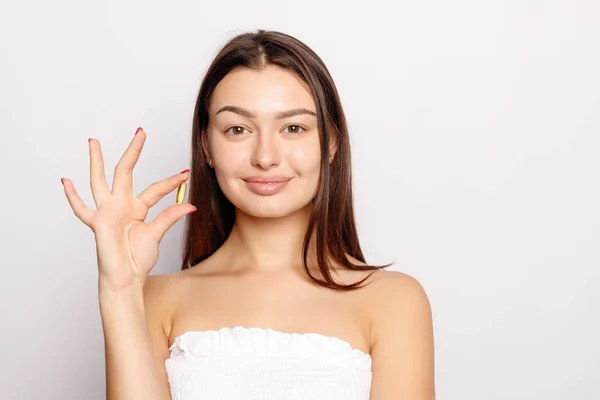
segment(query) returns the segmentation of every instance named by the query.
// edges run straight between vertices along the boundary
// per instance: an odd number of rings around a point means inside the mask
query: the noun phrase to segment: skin
[[[229,73],[215,88],[209,108],[209,124],[203,151],[212,159],[219,186],[237,209],[236,223],[227,241],[213,255],[194,267],[175,274],[144,276],[143,281],[143,303],[149,335],[149,344],[160,379],[160,386],[167,399],[168,385],[163,363],[169,356],[168,349],[176,337],[188,331],[202,331],[237,326],[270,328],[284,332],[317,333],[342,339],[355,348],[371,355],[373,374],[370,400],[434,400],[434,368],[432,319],[428,298],[418,281],[404,273],[379,270],[372,275],[366,287],[352,292],[335,291],[317,286],[306,277],[301,264],[302,243],[311,209],[311,200],[316,192],[320,168],[320,149],[316,117],[310,114],[278,119],[275,114],[286,110],[303,108],[316,113],[316,108],[307,86],[289,71],[269,65],[265,70],[238,69]],[[282,191],[272,196],[257,195],[249,190],[243,179],[250,176],[283,176],[292,178]],[[175,205],[164,214],[158,241],[169,227],[191,209],[191,205]],[[186,173],[172,177],[146,190],[158,199],[188,177]],[[338,282],[349,284],[367,276],[368,272],[345,270],[334,264],[333,276]],[[217,112],[224,106],[236,106],[256,114],[253,119],[230,111]],[[121,274],[112,274],[110,288],[128,286]],[[71,203],[78,206],[69,182],[65,188]],[[314,265],[314,248],[310,245],[309,264]],[[336,143],[334,137],[330,143],[331,155],[335,156]],[[79,208],[80,219],[92,218]],[[312,267],[313,275],[320,276],[317,267]]]

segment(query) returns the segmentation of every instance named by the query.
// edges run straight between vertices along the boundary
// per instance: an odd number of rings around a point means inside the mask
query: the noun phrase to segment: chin
[[[309,199],[305,202],[298,202],[298,200],[291,202],[287,199],[283,198],[277,199],[273,196],[268,196],[271,198],[256,198],[257,196],[250,195],[242,201],[231,202],[233,205],[242,212],[250,216],[258,218],[282,218],[287,217],[305,208],[311,200]]]

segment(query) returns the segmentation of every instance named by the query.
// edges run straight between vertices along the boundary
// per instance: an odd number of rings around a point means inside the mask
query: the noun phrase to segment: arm
[[[162,285],[151,284],[150,272],[157,262],[159,244],[167,231],[175,222],[196,209],[191,204],[174,204],[162,211],[153,221],[146,223],[145,219],[150,208],[188,178],[189,170],[185,170],[175,175],[152,184],[137,197],[132,194],[132,171],[140,155],[146,136],[144,130],[139,128],[116,166],[112,187],[108,186],[105,175],[103,158],[99,140],[88,139],[90,156],[90,181],[94,200],[97,210],[93,210],[84,203],[69,179],[61,178],[68,201],[76,216],[94,232],[98,265],[99,287],[99,304],[105,343],[106,371],[106,391],[108,400],[161,400],[170,399],[169,389],[164,368],[164,360],[168,351],[160,322],[165,314],[156,310],[164,310],[164,306],[155,300]]]
[[[382,277],[381,287],[376,314],[373,324],[373,344],[371,353],[373,361],[373,376],[370,400],[435,400],[434,377],[434,353],[432,321],[430,304],[426,294],[422,287],[413,277],[397,272],[390,272],[388,276]]]
[[[99,299],[105,343],[106,377],[106,400],[170,400],[169,388],[164,367],[164,361],[168,355],[167,342],[156,315],[147,311],[152,310],[152,296],[156,291],[156,285],[146,282],[145,288],[128,288],[117,292],[99,284]],[[148,282],[152,280],[150,275]]]

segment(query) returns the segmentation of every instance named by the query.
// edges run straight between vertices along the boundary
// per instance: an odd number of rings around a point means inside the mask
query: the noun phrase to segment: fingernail
[[[141,129],[142,131],[142,127],[138,127],[135,133],[136,135]]]
[[[195,207],[194,209],[188,212],[187,215],[191,214],[197,210]]]
[[[91,138],[88,138],[88,143],[92,142],[91,141]]]
[[[190,169],[186,169],[180,172],[180,174],[182,174],[186,173],[190,171]]]
[[[61,178],[61,182],[64,187],[64,180],[65,179]]]

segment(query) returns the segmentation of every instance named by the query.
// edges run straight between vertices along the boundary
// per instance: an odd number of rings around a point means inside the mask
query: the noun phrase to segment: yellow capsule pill
[[[182,182],[178,187],[176,194],[176,202],[177,204],[181,204],[183,202],[186,192],[186,186],[187,188],[186,182]]]

